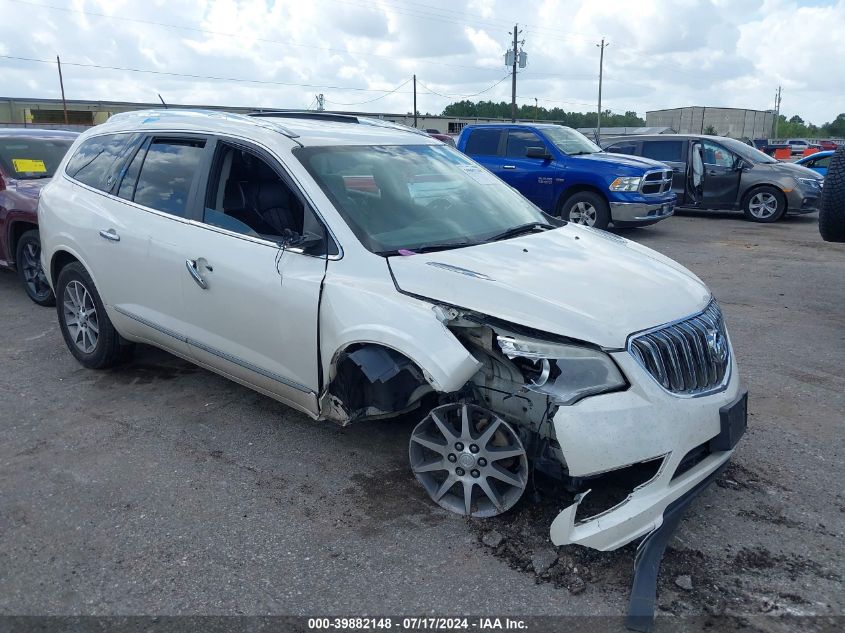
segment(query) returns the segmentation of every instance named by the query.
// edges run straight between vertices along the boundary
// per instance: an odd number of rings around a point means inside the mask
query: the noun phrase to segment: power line
[[[501,83],[506,79],[510,77],[510,72],[493,84],[478,92],[470,94],[443,94],[433,90],[418,80],[416,82],[428,92],[444,98],[460,98],[458,97],[467,98],[477,96],[487,92]]]
[[[390,93],[396,90],[391,90],[343,86],[339,86],[316,84],[305,84],[299,83],[214,76],[134,68],[72,62],[65,61],[62,65],[86,68],[116,70],[130,72],[208,80],[288,86],[294,87],[317,88],[364,92],[373,92]],[[0,55],[0,58],[22,61],[53,64],[53,60],[48,60],[18,56],[6,55]]]
[[[324,99],[325,102],[331,103],[336,105],[349,106],[353,106],[366,104],[371,103],[377,101],[397,92],[401,88],[408,84],[412,79],[407,79],[402,83],[392,90],[387,93],[371,99],[363,101],[351,103],[338,102],[333,100]]]

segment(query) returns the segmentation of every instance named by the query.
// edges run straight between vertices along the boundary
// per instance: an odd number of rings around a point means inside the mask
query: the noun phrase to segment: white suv
[[[103,368],[118,362],[136,341],[155,345],[281,401],[315,418],[344,423],[417,411],[421,421],[409,439],[410,468],[435,502],[462,515],[491,516],[511,508],[525,490],[530,468],[563,481],[577,493],[551,525],[551,541],[612,550],[657,528],[668,505],[698,489],[725,465],[746,425],[746,399],[720,310],[706,287],[692,273],[660,254],[616,236],[550,218],[500,180],[456,150],[414,130],[365,118],[281,113],[253,117],[169,109],[122,114],[80,136],[39,200],[43,264],[57,297],[59,324],[71,353],[86,367]],[[607,474],[621,478],[629,493],[598,508],[579,507],[588,489],[600,490]]]

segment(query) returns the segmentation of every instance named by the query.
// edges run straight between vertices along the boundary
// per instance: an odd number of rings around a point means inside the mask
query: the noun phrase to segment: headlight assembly
[[[812,189],[818,189],[822,187],[820,179],[812,178],[797,177],[795,178],[797,185]]]
[[[638,191],[641,179],[640,177],[618,177],[610,184],[609,188],[611,191],[630,192]]]
[[[559,405],[568,405],[588,396],[624,388],[627,383],[612,359],[601,351],[581,346],[556,343],[507,335],[497,335],[497,341],[502,352],[517,365],[526,377],[526,388],[548,395]]]

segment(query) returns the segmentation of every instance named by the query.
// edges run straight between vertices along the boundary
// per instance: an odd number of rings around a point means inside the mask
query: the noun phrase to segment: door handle
[[[197,264],[196,260],[187,259],[185,263],[188,271],[191,276],[200,288],[204,289],[208,289],[208,284],[203,278],[199,272],[197,268]]]
[[[514,165],[503,165],[502,168],[511,170],[516,169],[516,166]]]
[[[99,235],[105,239],[116,242],[120,241],[120,237],[113,228],[106,230],[100,230]]]

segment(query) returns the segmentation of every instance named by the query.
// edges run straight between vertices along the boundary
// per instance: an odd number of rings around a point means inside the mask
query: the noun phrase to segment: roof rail
[[[252,117],[285,118],[307,119],[329,121],[345,123],[359,123],[358,117],[351,115],[312,111],[258,111],[247,114]]]

